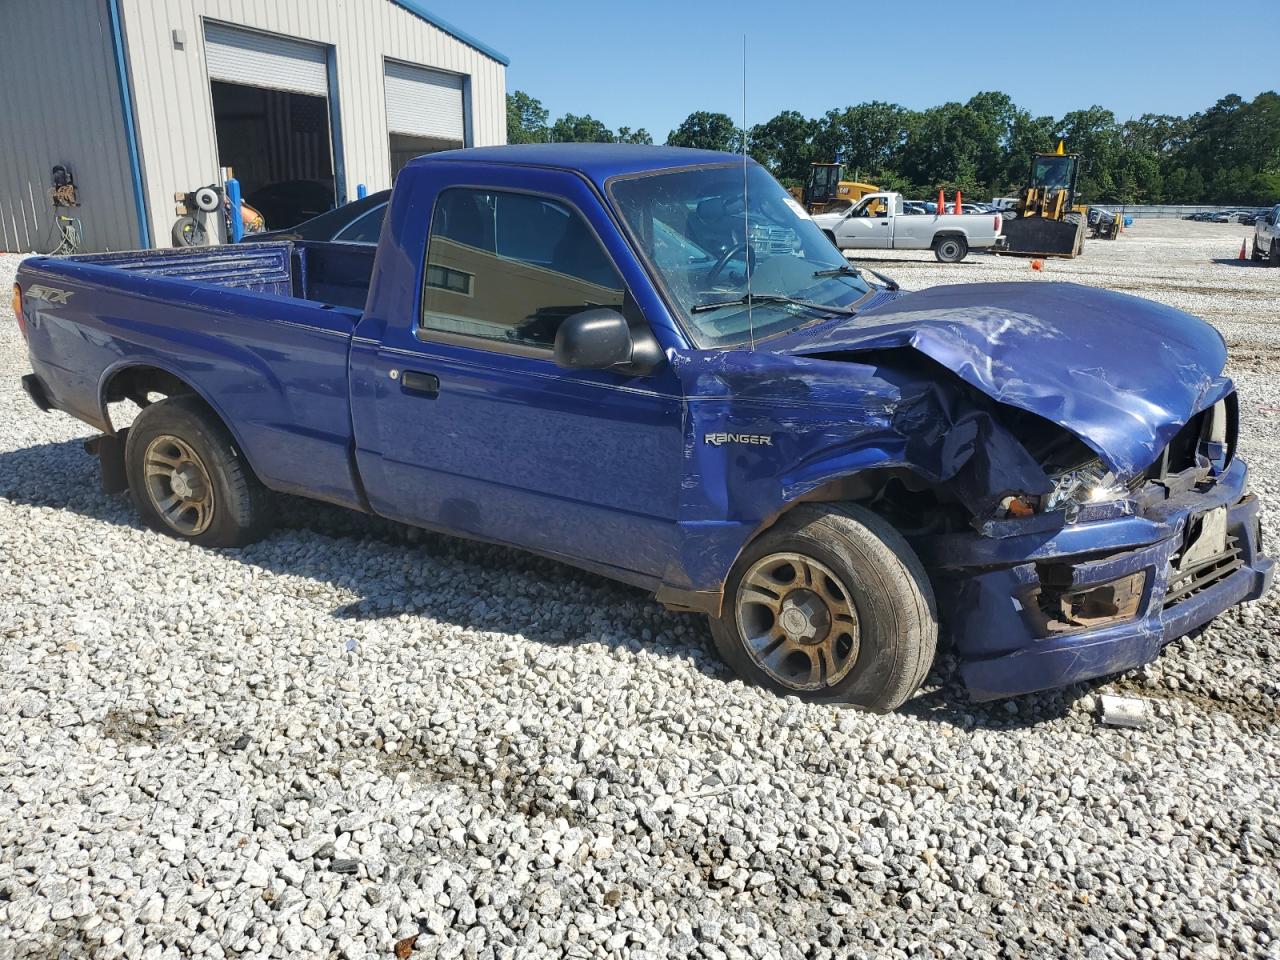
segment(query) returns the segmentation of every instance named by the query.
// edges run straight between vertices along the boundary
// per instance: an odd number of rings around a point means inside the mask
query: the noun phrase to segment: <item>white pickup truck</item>
[[[846,212],[814,215],[813,219],[839,249],[870,249],[933,250],[938,261],[949,263],[962,261],[971,249],[991,248],[996,245],[1001,233],[1002,218],[999,213],[977,214],[903,214],[903,196],[894,192],[870,193]]]

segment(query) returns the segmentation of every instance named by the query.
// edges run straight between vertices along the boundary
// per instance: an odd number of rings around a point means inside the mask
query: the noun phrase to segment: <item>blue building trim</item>
[[[396,4],[418,17],[442,30],[462,42],[503,65],[508,66],[510,62],[508,57],[453,26],[428,10],[417,0],[391,0]]]
[[[339,207],[347,202],[347,190],[341,112],[338,92],[336,48],[331,45],[326,47],[329,118],[331,131],[331,144],[333,155],[333,166],[336,189],[336,203]]]
[[[138,223],[140,247],[149,249],[152,245],[151,234],[144,193],[140,152],[132,102],[132,93],[124,45],[121,20],[118,0],[106,0],[107,10],[111,31],[112,44],[115,60],[126,142],[129,158],[136,214]]]
[[[472,115],[472,80],[470,75],[465,75],[463,81],[464,144],[466,148],[474,147]]]

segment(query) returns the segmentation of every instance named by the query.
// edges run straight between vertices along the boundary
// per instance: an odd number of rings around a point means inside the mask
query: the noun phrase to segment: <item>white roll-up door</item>
[[[465,137],[462,76],[395,62],[387,61],[385,65],[385,92],[388,132],[463,142]]]
[[[328,93],[327,59],[325,47],[274,35],[239,29],[207,21],[204,27],[208,73],[211,79],[252,86],[324,96]]]

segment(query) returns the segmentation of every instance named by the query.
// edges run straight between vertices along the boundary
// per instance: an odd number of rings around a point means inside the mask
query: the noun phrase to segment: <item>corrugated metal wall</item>
[[[205,60],[202,17],[329,45],[336,49],[336,85],[340,113],[346,196],[353,200],[359,182],[373,191],[390,186],[390,162],[383,83],[384,57],[469,76],[473,144],[479,146],[505,143],[505,69],[503,65],[387,0],[120,0],[129,55],[148,202],[156,243],[166,244],[174,221],[172,194],[214,181],[218,172],[211,98]],[[174,41],[173,30],[182,31],[182,49]]]
[[[80,217],[87,249],[129,249],[139,245],[139,234],[105,0],[4,0],[0,5],[0,167],[0,249],[13,252],[46,251],[54,214],[47,200],[50,170],[58,162],[69,166],[74,174],[82,205],[64,212]]]

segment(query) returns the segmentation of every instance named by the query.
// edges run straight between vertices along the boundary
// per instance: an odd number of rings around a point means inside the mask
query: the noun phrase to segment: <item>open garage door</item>
[[[386,61],[384,83],[392,178],[412,158],[420,155],[465,146],[466,136],[464,78],[458,75],[393,61]]]
[[[327,55],[324,47],[274,35],[239,29],[207,21],[205,29],[207,67],[211,79],[264,88],[291,91],[315,96],[328,97]]]
[[[323,46],[206,21],[204,32],[220,167],[231,167],[240,183],[245,201],[262,213],[268,229],[284,229],[331,209],[336,201],[327,51]]]

